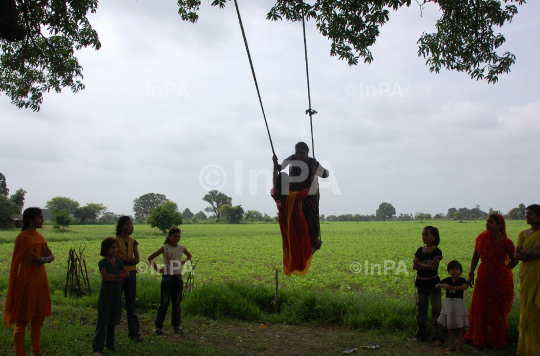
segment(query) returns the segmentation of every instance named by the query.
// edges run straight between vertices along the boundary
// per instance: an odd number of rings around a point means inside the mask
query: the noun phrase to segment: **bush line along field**
[[[277,322],[297,323],[306,321],[362,329],[413,330],[415,326],[415,305],[413,256],[417,248],[422,245],[421,231],[428,223],[410,222],[326,222],[321,224],[323,244],[321,250],[315,253],[309,272],[303,277],[283,275],[281,235],[278,224],[183,224],[181,244],[185,245],[198,263],[195,270],[195,291],[189,294],[182,304],[184,315],[201,315],[213,318],[236,318],[244,320],[270,320]],[[47,267],[53,302],[57,307],[79,307],[94,310],[97,306],[100,278],[97,266],[101,241],[106,237],[114,235],[114,225],[74,226],[64,232],[46,225],[41,231],[57,259]],[[483,222],[433,221],[429,223],[439,228],[444,259],[438,271],[442,278],[447,277],[446,264],[454,258],[463,264],[465,276],[468,271],[476,236],[486,228]],[[70,300],[63,297],[69,248],[86,246],[85,256],[92,287],[92,295],[79,299]],[[142,312],[152,312],[157,309],[160,294],[159,275],[147,271],[138,275],[137,307]],[[19,230],[0,230],[0,295],[6,296],[12,249]],[[140,261],[148,267],[147,257],[164,243],[164,235],[146,225],[135,225],[133,236],[139,243]],[[513,310],[509,317],[509,340],[517,340],[517,326],[519,322],[519,280],[517,276],[518,266],[514,271],[516,297]],[[272,315],[275,268],[279,268],[280,300],[280,315]],[[519,232],[529,227],[522,221],[509,221],[507,225],[508,237],[515,242]],[[8,329],[2,328],[0,350],[9,349],[11,340]],[[385,261],[393,261],[395,268],[384,271]],[[466,290],[466,301],[469,306],[473,291]],[[362,268],[358,273],[352,273],[351,266]],[[387,267],[391,268],[393,263],[387,262]],[[4,296],[0,301],[3,310]]]

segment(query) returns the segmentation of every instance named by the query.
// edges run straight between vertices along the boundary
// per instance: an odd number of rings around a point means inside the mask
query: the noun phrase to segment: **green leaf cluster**
[[[166,201],[159,206],[151,210],[147,220],[151,227],[160,229],[164,233],[166,233],[170,227],[179,226],[183,221],[182,215],[178,210],[177,204],[171,201]]]

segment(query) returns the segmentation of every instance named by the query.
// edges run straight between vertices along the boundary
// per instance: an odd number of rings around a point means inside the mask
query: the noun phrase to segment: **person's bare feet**
[[[443,344],[438,340],[436,340],[433,344],[434,346],[438,346]]]
[[[458,347],[455,353],[458,355],[461,355],[463,352],[461,347]]]
[[[456,350],[455,345],[450,345],[449,347],[445,349],[445,351],[450,352]]]

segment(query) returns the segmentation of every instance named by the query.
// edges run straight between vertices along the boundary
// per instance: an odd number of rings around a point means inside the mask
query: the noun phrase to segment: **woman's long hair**
[[[23,220],[22,231],[26,231],[25,230],[30,228],[31,222],[33,220],[39,216],[42,212],[42,209],[37,207],[32,207],[25,209],[23,213]]]

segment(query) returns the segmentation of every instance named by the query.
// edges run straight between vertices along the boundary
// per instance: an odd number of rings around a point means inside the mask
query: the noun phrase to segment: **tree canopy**
[[[0,42],[2,49],[0,57],[0,92],[5,92],[17,107],[38,111],[43,101],[43,93],[53,90],[58,92],[67,87],[74,93],[84,89],[82,69],[75,54],[83,48],[89,47],[99,50],[101,46],[97,33],[92,27],[86,15],[97,12],[98,0],[1,0],[0,5]],[[517,6],[525,4],[526,0],[422,0],[421,7],[428,3],[438,4],[442,16],[437,20],[435,33],[424,33],[418,41],[418,55],[425,58],[430,71],[438,73],[442,68],[465,72],[473,79],[496,83],[499,75],[510,71],[511,65],[515,63],[515,55],[509,52],[501,54],[496,52],[507,39],[495,30],[512,21],[518,10]],[[315,20],[319,32],[331,41],[330,55],[346,61],[350,65],[356,65],[361,60],[369,64],[374,60],[370,48],[375,42],[380,33],[380,27],[388,22],[390,12],[412,4],[412,0],[315,0],[312,4],[295,0],[277,0],[268,13],[266,19],[301,21],[303,11],[307,20]],[[193,23],[197,22],[201,0],[178,0],[178,12],[182,19]],[[228,0],[212,0],[211,5],[223,8]]]
[[[499,75],[510,71],[510,66],[515,63],[515,55],[507,51],[501,55],[496,51],[506,41],[503,35],[495,32],[495,28],[510,22],[518,11],[517,6],[525,4],[526,0],[425,0],[418,4],[422,7],[427,3],[438,4],[442,16],[437,20],[435,33],[424,33],[418,41],[419,46],[418,55],[425,58],[430,71],[438,73],[443,68],[469,74],[472,79],[481,80],[485,79],[489,83],[496,83]],[[396,11],[405,6],[409,7],[413,0],[317,0],[312,4],[295,0],[277,0],[266,16],[268,20],[278,20],[301,21],[304,12],[306,20],[313,19],[320,33],[331,41],[330,55],[347,61],[349,65],[357,65],[361,58],[367,64],[374,60],[370,48],[375,42],[380,33],[380,27],[388,22],[390,10]],[[197,22],[201,0],[178,0],[179,13],[184,21]],[[212,5],[223,8],[227,0],[212,0]]]
[[[167,197],[163,194],[155,193],[148,193],[143,195],[138,198],[134,199],[133,211],[135,212],[135,220],[145,220],[148,216],[153,208],[155,208],[167,201]]]
[[[166,233],[170,227],[179,226],[183,221],[182,215],[178,210],[177,204],[171,201],[167,201],[157,207],[152,209],[147,219],[148,223],[153,227],[160,229],[164,233]]]
[[[38,111],[43,100],[43,93],[51,91],[59,92],[67,86],[75,93],[84,89],[82,69],[75,54],[76,51],[89,46],[98,50],[101,46],[97,33],[90,24],[86,14],[96,12],[98,0],[42,0],[38,1],[20,0],[3,0],[2,16],[5,20],[0,32],[2,51],[0,58],[0,92],[4,92],[10,97],[13,104],[20,108],[28,108]]]
[[[204,210],[208,212],[213,212],[215,216],[219,219],[221,218],[221,213],[218,209],[224,204],[232,205],[232,198],[222,193],[217,190],[211,190],[204,196],[202,200],[207,202],[211,205]]]
[[[395,217],[396,213],[395,209],[392,204],[384,202],[379,205],[379,207],[376,211],[376,215],[378,219],[384,221],[388,220],[392,220]]]
[[[79,202],[67,197],[54,197],[46,203],[45,208],[52,213],[56,210],[66,210],[70,214],[74,214],[79,207],[80,206]]]

